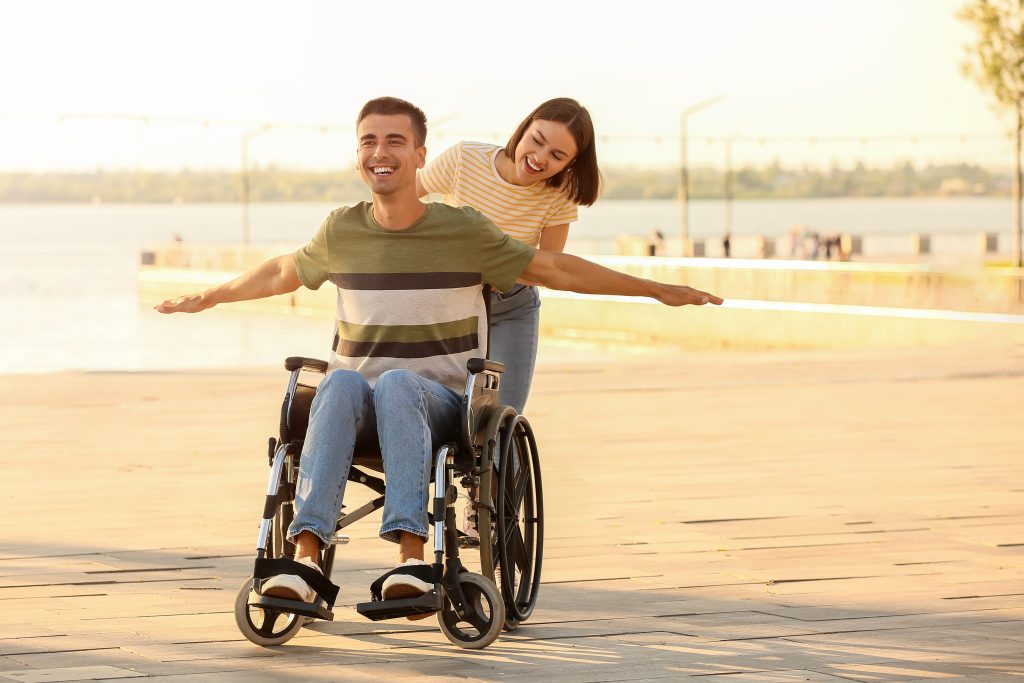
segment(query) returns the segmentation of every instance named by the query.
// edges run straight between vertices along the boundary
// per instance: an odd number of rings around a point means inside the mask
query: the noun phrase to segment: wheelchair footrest
[[[334,616],[332,611],[319,601],[312,603],[269,596],[257,595],[252,597],[249,604],[255,606],[315,618],[332,621]]]
[[[437,588],[417,597],[367,602],[356,604],[356,611],[368,619],[376,621],[409,616],[417,614],[428,614],[442,610],[442,598]]]

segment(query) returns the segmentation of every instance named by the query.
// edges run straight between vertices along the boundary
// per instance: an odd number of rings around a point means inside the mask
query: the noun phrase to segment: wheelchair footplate
[[[375,600],[357,604],[356,609],[358,613],[371,620],[376,621],[404,617],[419,614],[429,614],[440,611],[442,607],[442,600],[439,586],[435,585],[433,589],[417,597],[388,600]]]
[[[282,612],[292,613],[300,615],[329,621],[333,621],[333,612],[320,601],[309,603],[300,601],[261,595],[255,595],[248,604],[255,606]]]
[[[443,572],[440,563],[433,565],[419,565],[411,567],[400,567],[385,573],[370,585],[371,601],[357,604],[356,611],[368,619],[376,621],[437,612],[443,608],[442,588],[440,580]],[[383,585],[386,579],[394,574],[411,574],[424,583],[433,584],[433,588],[419,596],[387,600],[383,599]]]
[[[314,589],[319,598],[312,602],[263,595],[256,592],[249,600],[250,605],[329,621],[333,620],[333,606],[340,588],[331,582],[319,572],[306,565],[284,558],[270,560],[266,559],[257,559],[254,568],[254,579],[268,579],[275,575],[288,574],[298,575]]]

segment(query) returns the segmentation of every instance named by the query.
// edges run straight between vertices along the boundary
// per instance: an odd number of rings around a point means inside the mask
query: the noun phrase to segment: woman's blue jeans
[[[540,302],[537,287],[517,284],[505,293],[491,292],[491,320],[489,332],[489,358],[504,363],[505,369],[500,381],[500,399],[503,404],[513,406],[519,413],[523,413],[530,389],[537,355]]]
[[[292,541],[301,531],[310,531],[327,545],[335,532],[354,451],[357,446],[379,439],[387,484],[380,537],[396,543],[402,530],[427,539],[428,535],[427,509],[433,453],[441,445],[457,438],[462,396],[451,389],[408,370],[397,369],[382,373],[372,389],[360,373],[347,370],[333,370],[320,384],[311,406],[309,423],[302,451],[296,490],[296,513],[287,535]]]

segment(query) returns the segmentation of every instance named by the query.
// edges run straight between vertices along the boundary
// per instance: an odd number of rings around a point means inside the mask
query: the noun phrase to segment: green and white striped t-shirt
[[[459,391],[465,386],[466,362],[486,348],[487,323],[481,288],[487,283],[499,291],[509,289],[534,257],[534,249],[505,235],[481,213],[469,207],[457,208],[438,203],[428,204],[425,214],[411,227],[400,231],[383,229],[372,217],[372,204],[366,202],[332,211],[311,241],[294,255],[298,276],[304,285],[315,290],[328,279],[338,287],[337,308],[338,339],[330,367],[360,371],[371,385],[384,370],[405,368]]]

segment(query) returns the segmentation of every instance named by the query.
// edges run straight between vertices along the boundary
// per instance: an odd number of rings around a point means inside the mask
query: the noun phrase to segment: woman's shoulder
[[[472,157],[488,159],[499,147],[498,145],[487,143],[472,141],[461,141],[458,144],[463,155]]]

